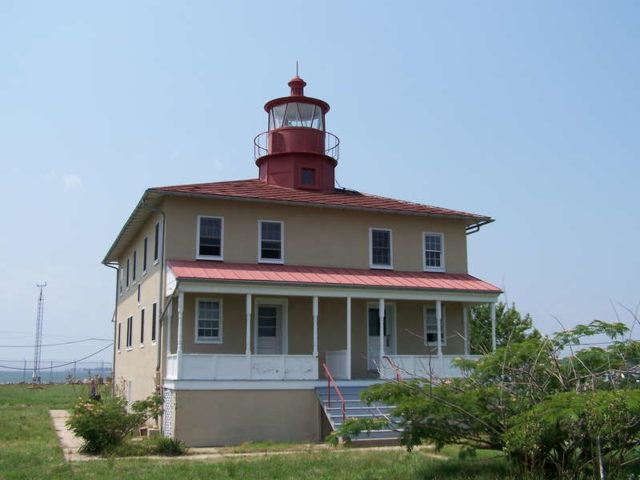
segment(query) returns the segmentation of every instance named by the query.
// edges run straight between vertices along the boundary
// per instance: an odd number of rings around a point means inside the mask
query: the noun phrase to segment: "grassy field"
[[[64,461],[48,412],[49,409],[69,409],[79,395],[86,395],[86,386],[51,385],[34,391],[24,386],[0,385],[0,480],[47,479],[110,479],[121,478],[129,480],[256,479],[357,479],[368,480],[421,479],[471,479],[486,480],[507,478],[505,463],[501,459],[480,458],[472,460],[436,460],[421,452],[337,450],[306,451],[298,453],[217,460],[180,460],[162,461],[151,459],[115,458],[69,464]],[[455,457],[455,449],[448,449],[443,453]],[[250,451],[255,447],[247,446],[243,450]]]

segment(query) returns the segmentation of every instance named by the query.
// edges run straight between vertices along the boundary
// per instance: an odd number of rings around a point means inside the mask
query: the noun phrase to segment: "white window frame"
[[[152,305],[151,326],[151,345],[157,345],[158,339],[158,302],[154,302]],[[153,334],[155,330],[155,339]]]
[[[196,259],[203,260],[215,260],[224,261],[224,217],[220,216],[204,215],[198,215],[197,218],[196,246]],[[201,220],[202,218],[216,219],[220,220],[221,227],[220,234],[220,256],[210,255],[200,255],[200,238]]]
[[[146,317],[146,313],[145,308],[141,308],[140,311],[140,325],[141,329],[140,336],[141,336],[140,340],[140,348],[144,348],[144,338],[146,331],[145,333],[146,325],[145,327]]]
[[[223,344],[223,299],[218,297],[199,297],[195,299],[194,335],[194,342],[198,344]],[[200,301],[217,302],[219,303],[219,333],[218,337],[198,337],[199,305]]]
[[[285,252],[285,231],[284,222],[279,220],[275,220],[260,219],[258,222],[258,262],[261,263],[280,264],[284,264]],[[275,223],[280,224],[281,235],[280,246],[280,250],[281,258],[279,259],[262,258],[262,223]]]
[[[153,266],[158,265],[161,253],[161,226],[160,228],[161,222],[157,221],[154,227],[154,255]],[[158,253],[157,258],[155,254],[156,252],[156,248]],[[157,235],[155,234],[157,230]]]
[[[126,347],[126,351],[131,351],[133,348],[133,316],[129,316],[128,318],[127,316],[127,326],[125,343]]]
[[[253,313],[253,352],[258,352],[258,315],[259,307],[263,305],[268,306],[277,305],[282,307],[282,320],[281,324],[282,332],[282,355],[288,355],[288,298],[283,298],[257,297],[254,300]],[[254,355],[262,355],[260,354],[254,353]]]
[[[132,280],[131,284],[136,286],[137,280],[137,274],[138,260],[137,249],[134,249],[132,255]]]
[[[444,234],[440,232],[423,232],[421,237],[422,245],[421,243],[423,261],[422,263],[424,271],[433,272],[445,272],[445,243]],[[427,235],[438,236],[440,237],[441,245],[440,258],[442,264],[438,267],[426,267],[426,254],[425,241]]]
[[[369,227],[369,260],[370,268],[375,269],[382,269],[393,270],[393,236],[392,229],[375,227]],[[373,231],[385,231],[389,232],[390,241],[389,245],[390,253],[389,257],[390,261],[390,265],[378,264],[373,264]]]
[[[423,340],[425,346],[433,347],[438,345],[437,340],[432,342],[427,341],[427,310],[436,310],[437,312],[437,307],[434,305],[423,305]],[[447,346],[446,321],[446,310],[445,305],[442,305],[441,310],[441,339],[440,346]],[[437,323],[435,328],[437,329]],[[436,331],[436,337],[437,335],[437,330]]]
[[[142,272],[141,276],[145,276],[147,274],[148,266],[148,236],[145,236],[143,240],[143,247],[142,249],[143,253],[142,266]]]

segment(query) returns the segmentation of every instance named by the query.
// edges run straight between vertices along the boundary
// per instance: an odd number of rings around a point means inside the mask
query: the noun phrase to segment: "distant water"
[[[25,381],[30,384],[32,378],[32,372],[30,371],[24,372],[20,370],[0,370],[0,384],[7,383],[19,383]],[[69,376],[73,377],[73,370],[58,371],[56,370],[51,371],[43,370],[40,375],[42,383],[64,383],[68,381]],[[91,376],[100,375],[105,377],[110,375],[110,369],[106,369],[102,372],[99,368],[94,370],[77,370],[75,378],[77,380],[87,379]]]

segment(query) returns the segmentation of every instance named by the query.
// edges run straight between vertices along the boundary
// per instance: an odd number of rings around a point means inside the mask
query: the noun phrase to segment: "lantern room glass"
[[[273,107],[269,112],[269,131],[280,128],[291,127],[298,127],[311,128],[324,131],[324,120],[322,110],[319,106],[313,104],[298,102],[292,102]]]

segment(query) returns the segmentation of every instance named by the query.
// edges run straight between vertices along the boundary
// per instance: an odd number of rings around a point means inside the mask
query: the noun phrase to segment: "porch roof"
[[[268,283],[313,284],[332,286],[378,287],[402,288],[490,293],[502,293],[498,287],[467,274],[461,274],[430,272],[416,272],[385,270],[374,270],[347,268],[264,264],[227,263],[214,261],[200,260],[194,261],[168,260],[167,265],[177,279],[233,281]]]

